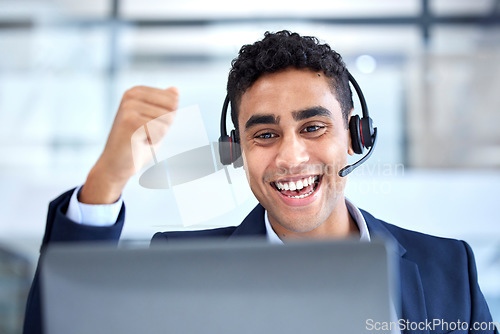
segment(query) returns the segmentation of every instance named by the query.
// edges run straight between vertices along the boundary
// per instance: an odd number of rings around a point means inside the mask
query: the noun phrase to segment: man
[[[260,203],[239,226],[204,231],[157,233],[151,242],[162,242],[175,238],[225,236],[229,238],[263,234],[272,242],[285,242],[291,239],[345,238],[354,236],[367,241],[374,236],[391,240],[398,246],[402,299],[402,319],[416,324],[437,319],[449,322],[466,322],[471,325],[491,322],[490,312],[478,285],[474,259],[470,247],[462,241],[438,238],[402,229],[376,219],[344,198],[345,178],[339,176],[338,171],[346,165],[347,155],[354,153],[348,125],[353,106],[347,71],[340,55],[314,38],[283,31],[273,34],[267,33],[262,41],[243,46],[231,69],[227,86],[233,122],[241,146],[243,163],[251,189]],[[50,243],[62,241],[118,240],[124,220],[125,210],[119,195],[129,179],[148,159],[135,166],[131,152],[148,152],[151,138],[162,138],[173,121],[179,93],[174,87],[164,90],[146,87],[134,87],[124,94],[105,148],[81,189],[67,192],[51,203],[42,248]],[[36,276],[28,302],[24,333],[41,333],[40,305],[38,280]],[[162,115],[163,123],[147,137],[131,140],[134,131]]]

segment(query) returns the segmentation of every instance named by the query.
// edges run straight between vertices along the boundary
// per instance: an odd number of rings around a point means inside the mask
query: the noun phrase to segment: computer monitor
[[[174,242],[163,247],[141,248],[116,248],[100,245],[62,245],[49,247],[42,257],[42,294],[45,334],[80,334],[115,333],[126,334],[149,333],[215,334],[234,333],[242,334],[271,333],[370,333],[369,323],[394,321],[397,297],[394,290],[395,272],[390,249],[382,242],[337,241],[333,242],[291,242],[284,245],[274,245],[258,240],[244,239],[230,242],[221,240]]]

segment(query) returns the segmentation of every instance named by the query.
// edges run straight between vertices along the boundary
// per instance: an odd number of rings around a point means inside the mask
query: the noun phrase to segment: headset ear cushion
[[[361,125],[361,129],[362,145],[367,148],[369,148],[373,146],[373,136],[374,132],[372,123],[372,119],[368,117],[364,117],[360,119]]]
[[[225,135],[219,138],[219,152],[220,162],[224,165],[229,165],[232,163],[231,156],[231,139],[229,136]]]
[[[243,166],[242,165],[241,150],[239,134],[237,130],[232,130],[230,134],[231,138],[231,144],[232,157],[231,157],[233,165],[235,168]]]
[[[355,116],[351,116],[349,123],[349,128],[351,139],[351,145],[353,149],[353,151],[357,154],[361,154],[363,151],[362,140],[360,130],[360,119],[358,115],[353,115]]]

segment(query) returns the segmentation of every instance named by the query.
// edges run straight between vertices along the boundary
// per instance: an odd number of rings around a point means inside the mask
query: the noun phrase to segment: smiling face
[[[349,138],[339,104],[324,74],[305,69],[301,70],[290,68],[282,71],[261,76],[241,97],[238,120],[244,165],[251,189],[261,204],[267,209],[271,225],[280,237],[294,236],[323,236],[348,234],[352,229],[352,222],[345,206],[344,196],[345,178],[338,177],[337,172],[346,165],[347,154],[352,154],[349,143]]]

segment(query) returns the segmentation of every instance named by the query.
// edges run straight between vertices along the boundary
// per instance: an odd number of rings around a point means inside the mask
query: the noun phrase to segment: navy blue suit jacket
[[[488,307],[478,285],[474,256],[468,244],[462,241],[435,237],[403,229],[374,218],[371,214],[361,210],[367,224],[371,237],[389,240],[395,245],[400,269],[401,312],[398,316],[405,321],[424,324],[437,319],[452,323],[467,322],[471,327],[473,323],[487,323],[492,321]],[[53,201],[49,207],[46,229],[42,244],[42,251],[49,243],[105,240],[117,242],[121,232],[125,215],[125,207],[123,206],[116,223],[110,227],[90,227],[74,223],[66,218],[65,214],[72,191],[69,191]],[[258,204],[239,226],[198,231],[180,232],[159,232],[152,237],[152,245],[174,239],[217,237],[235,238],[253,236],[264,236],[266,232],[264,221],[264,208]],[[25,334],[43,333],[42,327],[39,279],[37,270],[27,303],[24,331]],[[403,333],[434,333],[421,325],[421,330],[414,331],[406,330]],[[497,331],[490,330],[473,332],[474,333],[492,333]],[[452,333],[462,333],[460,330]]]

